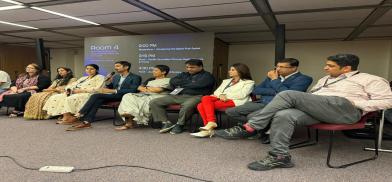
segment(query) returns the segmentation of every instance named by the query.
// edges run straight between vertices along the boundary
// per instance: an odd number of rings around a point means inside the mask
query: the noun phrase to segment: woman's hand
[[[220,100],[224,102],[226,102],[228,99],[225,94],[221,94],[220,96],[219,94],[219,100]]]
[[[18,90],[16,86],[11,87],[10,89],[13,93],[17,93],[17,89]]]
[[[81,93],[85,93],[85,91],[80,89],[76,89],[72,90],[72,93],[75,94]]]
[[[138,89],[140,92],[148,92],[148,91],[147,87],[143,86],[139,86]]]
[[[24,88],[20,88],[22,89],[19,89],[15,92],[18,93],[22,93],[26,91],[28,89]]]

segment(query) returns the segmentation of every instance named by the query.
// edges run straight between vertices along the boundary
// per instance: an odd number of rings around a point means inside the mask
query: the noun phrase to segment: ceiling
[[[269,43],[274,41],[275,30],[270,28],[273,23],[285,24],[286,30],[286,38],[288,42],[311,41],[379,39],[392,39],[392,0],[297,0],[290,3],[286,0],[166,0],[51,0],[14,0],[25,5],[24,9],[0,10],[0,21],[19,24],[34,27],[39,29],[31,29],[0,23],[0,44],[12,45],[33,46],[37,38],[44,38],[46,48],[72,48],[83,47],[84,37],[111,36],[149,34],[181,33],[200,32],[215,32],[216,37],[229,44]],[[91,21],[100,25],[94,25],[30,8],[37,7]],[[266,10],[259,11],[257,3],[266,1],[269,3]],[[16,4],[0,1],[0,8]]]

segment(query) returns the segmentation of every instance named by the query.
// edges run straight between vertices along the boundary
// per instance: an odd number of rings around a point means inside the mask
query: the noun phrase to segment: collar
[[[352,71],[347,73],[342,74],[337,77],[333,77],[329,76],[328,79],[333,79],[344,78],[348,78],[359,73],[359,72],[357,69],[356,71]]]
[[[121,75],[121,74],[119,75],[123,78],[125,78],[132,73],[129,72],[125,75]]]
[[[298,73],[300,71],[297,71],[284,77],[282,76],[280,76],[281,80],[285,80],[289,78],[289,77]]]

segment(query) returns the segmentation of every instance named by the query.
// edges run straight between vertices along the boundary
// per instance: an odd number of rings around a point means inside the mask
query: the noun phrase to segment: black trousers
[[[1,103],[2,106],[13,107],[14,107],[15,110],[19,111],[23,111],[25,110],[25,106],[27,102],[31,96],[31,93],[29,92],[25,92],[21,93],[8,95],[5,95],[2,102]]]
[[[94,122],[94,120],[96,113],[100,106],[106,102],[117,101],[121,101],[123,94],[93,94],[81,109],[79,112],[82,116],[83,114],[83,120],[89,122]]]

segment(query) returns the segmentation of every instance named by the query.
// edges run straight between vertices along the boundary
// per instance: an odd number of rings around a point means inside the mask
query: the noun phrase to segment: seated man
[[[277,62],[276,69],[272,70],[267,73],[267,78],[259,85],[253,90],[252,94],[261,96],[261,99],[253,102],[249,102],[237,107],[227,109],[226,113],[229,118],[238,122],[238,126],[227,129],[215,131],[215,135],[228,139],[237,139],[243,137],[248,137],[256,134],[256,132],[242,136],[236,135],[236,133],[245,130],[240,126],[248,121],[248,118],[252,116],[255,112],[263,108],[272,100],[274,96],[280,92],[287,90],[294,90],[304,92],[308,89],[309,86],[312,82],[312,78],[308,76],[304,75],[298,71],[299,61],[293,58],[286,58]],[[262,143],[269,143],[269,139],[268,135],[264,135],[265,131],[260,131],[261,135]]]
[[[11,84],[11,80],[9,74],[1,70],[0,71],[0,93],[1,93],[9,89]]]
[[[324,68],[328,75],[320,79],[316,85],[312,88],[311,93],[306,93],[295,91],[285,91],[280,93],[265,107],[253,115],[244,126],[247,129],[243,132],[252,132],[256,130],[264,129],[269,124],[271,124],[270,133],[270,137],[272,150],[268,151],[268,156],[264,159],[250,163],[247,167],[252,170],[264,171],[274,168],[284,168],[293,167],[294,165],[291,161],[291,157],[289,151],[290,140],[296,126],[303,125],[310,125],[322,122],[328,123],[349,124],[357,122],[362,116],[368,112],[392,108],[392,93],[387,81],[383,78],[365,73],[360,73],[357,69],[359,62],[359,58],[351,54],[338,54],[327,58],[326,65]]]
[[[171,132],[169,133],[173,134],[177,134],[182,132],[186,120],[190,118],[194,112],[196,105],[201,101],[201,96],[210,94],[212,91],[214,86],[215,80],[211,73],[204,71],[202,61],[197,59],[191,59],[185,62],[186,67],[186,71],[179,74],[170,80],[170,84],[171,88],[175,89],[170,95],[159,98],[154,99],[150,101],[150,106],[152,115],[155,122],[162,122],[163,126],[159,133]],[[172,123],[168,120],[166,111],[166,107],[172,104],[181,104],[181,108],[179,113],[179,117],[176,124]]]
[[[75,116],[82,118],[83,122],[67,129],[67,131],[72,131],[91,127],[91,122],[94,122],[95,115],[98,109],[104,102],[115,101],[121,101],[123,95],[129,93],[133,93],[137,92],[137,89],[141,82],[141,77],[137,75],[133,74],[129,71],[131,67],[131,63],[124,61],[119,61],[114,64],[115,71],[119,74],[108,77],[106,81],[106,88],[102,88],[98,90],[96,94],[92,95],[77,114]]]

